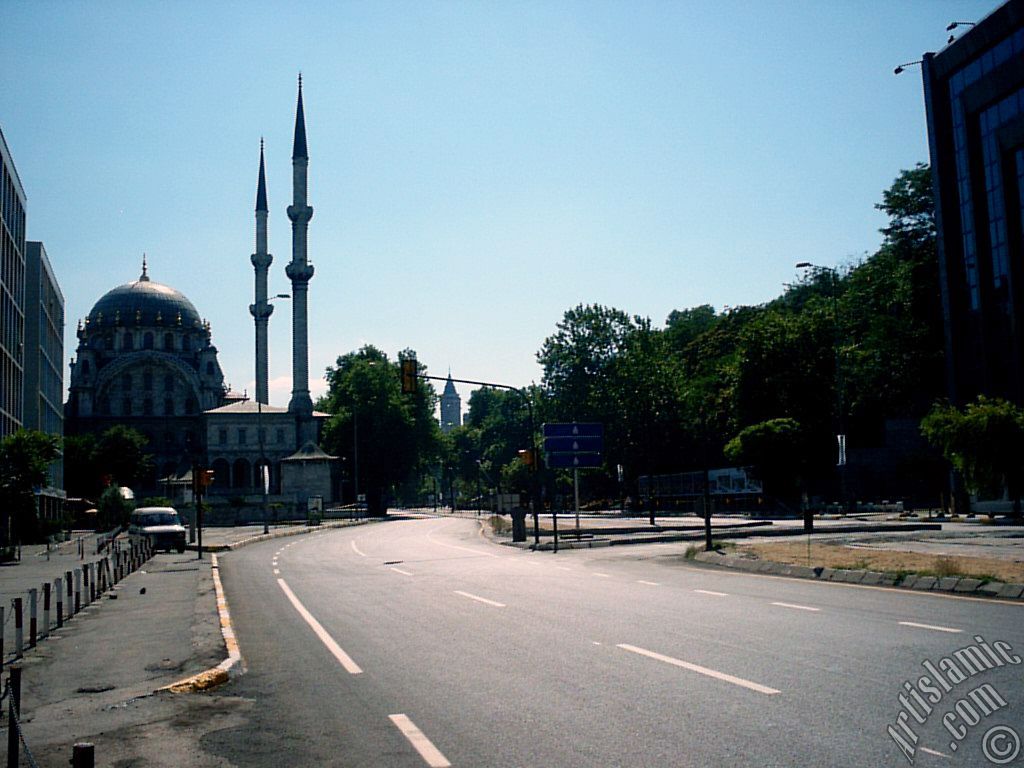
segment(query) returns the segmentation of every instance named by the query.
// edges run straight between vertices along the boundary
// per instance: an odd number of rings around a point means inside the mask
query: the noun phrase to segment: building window
[[[149,398],[145,398],[143,404],[143,415],[148,416],[153,415],[153,401]]]
[[[165,351],[174,351],[174,339],[172,333],[164,333],[164,339],[163,346]]]
[[[143,339],[143,348],[148,350],[153,349],[154,341],[153,332],[145,332]]]
[[[238,441],[240,445],[245,445],[247,441],[247,436],[245,428],[238,428]]]
[[[224,428],[220,428],[218,432],[218,440],[220,445],[226,445],[228,441],[228,430]]]
[[[129,332],[126,332],[123,337],[122,342],[122,349],[126,351],[131,351],[134,347],[134,343],[133,334]]]
[[[128,416],[132,414],[132,406],[131,399],[127,397],[122,399],[122,415]]]
[[[143,374],[143,390],[148,392],[153,390],[153,376],[151,370],[145,370]]]

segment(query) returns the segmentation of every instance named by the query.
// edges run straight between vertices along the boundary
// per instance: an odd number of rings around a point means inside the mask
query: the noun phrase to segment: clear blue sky
[[[183,291],[211,323],[227,380],[237,389],[253,388],[252,274],[253,218],[259,139],[266,136],[272,292],[288,292],[290,159],[297,71],[303,71],[310,159],[310,257],[317,269],[310,288],[310,369],[314,396],[324,388],[315,378],[340,355],[371,342],[391,354],[410,346],[433,373],[523,385],[542,377],[534,355],[566,309],[581,302],[607,304],[662,323],[672,309],[761,303],[777,295],[802,260],[831,265],[854,261],[877,248],[883,218],[873,207],[900,169],[928,159],[919,68],[894,78],[893,67],[945,46],[947,22],[977,20],[999,5],[994,0],[623,2],[62,2],[6,0],[0,26],[0,121],[28,195],[28,238],[44,241],[67,300],[66,358],[75,350],[75,324],[110,287],[138,278],[142,253],[148,253],[151,278]],[[271,401],[284,406],[290,391],[290,309],[284,301],[271,320]]]

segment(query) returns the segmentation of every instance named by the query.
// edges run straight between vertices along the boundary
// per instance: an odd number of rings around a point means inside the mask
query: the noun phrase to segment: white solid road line
[[[478,556],[499,557],[496,554],[473,548],[470,548],[458,545],[450,544],[444,542],[438,541],[433,538],[433,530],[425,536],[431,543],[453,549],[466,551]]]
[[[317,636],[349,674],[362,674],[362,669],[353,661],[298,599],[283,579],[277,579],[278,583],[289,600],[301,616],[313,630]]]
[[[792,604],[783,602],[772,602],[771,604],[776,606],[793,609],[814,612],[820,611],[820,609],[815,607],[805,606],[796,604]]]
[[[408,576],[413,576],[413,573],[402,569],[397,567],[391,567],[390,570]]]
[[[775,695],[781,691],[751,681],[674,658],[628,644],[616,644],[619,648],[675,666],[761,693],[768,695]]]
[[[638,580],[638,584],[639,583],[652,586],[658,586],[661,584],[659,583],[650,581],[642,580]]]
[[[506,607],[505,604],[475,595],[467,592],[456,590],[454,593],[476,601],[496,607]]]
[[[350,540],[351,547],[355,553],[362,557],[366,557],[365,553],[362,552],[358,547],[355,540]]]
[[[959,629],[926,624],[906,621],[900,621],[899,624],[904,626],[927,629],[949,633],[962,633],[963,630]]]
[[[447,768],[452,765],[437,748],[405,714],[393,714],[388,717],[399,729],[428,765],[432,768]]]
[[[709,590],[699,589],[694,589],[693,592],[703,594],[715,596],[728,596],[728,593],[721,592]]]
[[[592,575],[596,577],[610,578],[609,574],[597,572],[593,572]]]

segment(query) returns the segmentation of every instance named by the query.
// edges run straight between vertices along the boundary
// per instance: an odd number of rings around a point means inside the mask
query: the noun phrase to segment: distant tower
[[[447,433],[456,427],[461,426],[461,399],[456,390],[450,374],[450,372],[440,399],[440,425],[442,433]]]
[[[268,271],[273,258],[267,251],[267,229],[268,211],[265,174],[263,140],[261,138],[258,183],[255,212],[256,224],[256,249],[250,260],[255,270],[255,303],[248,307],[255,321],[256,367],[256,399],[258,403],[268,404],[268,351],[267,330],[269,318],[273,311],[273,306],[267,301]]]
[[[292,259],[286,268],[286,275],[291,280],[292,290],[293,336],[292,346],[293,366],[293,389],[288,409],[297,419],[297,443],[299,448],[307,442],[316,440],[316,427],[312,417],[313,408],[308,385],[308,342],[307,303],[308,283],[314,274],[314,266],[307,261],[307,235],[308,223],[313,214],[313,208],[307,205],[307,177],[308,159],[302,95],[301,74],[299,78],[293,149],[293,202],[287,209],[287,214],[292,223]]]

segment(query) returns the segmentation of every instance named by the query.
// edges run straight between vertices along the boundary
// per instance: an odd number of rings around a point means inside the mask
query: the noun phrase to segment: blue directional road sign
[[[603,449],[603,438],[591,436],[583,437],[544,437],[544,450],[548,453],[577,452],[593,452],[600,453]]]
[[[603,463],[602,457],[600,453],[548,453],[546,461],[549,468],[594,468],[601,467]]]
[[[603,437],[603,424],[599,423],[546,423],[542,426],[544,438],[555,437]]]

